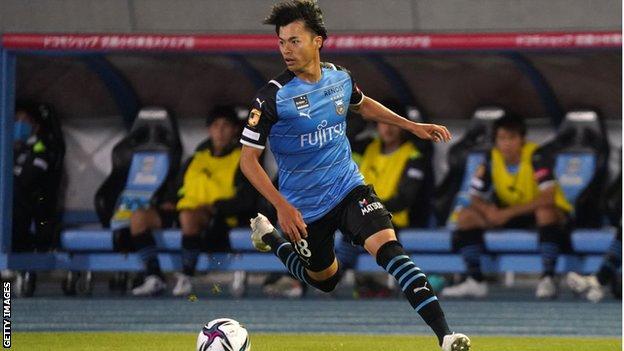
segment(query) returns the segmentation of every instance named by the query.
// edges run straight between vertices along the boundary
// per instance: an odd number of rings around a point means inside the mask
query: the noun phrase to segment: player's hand
[[[291,242],[299,242],[303,238],[307,238],[307,227],[300,212],[293,206],[287,202],[284,202],[283,204],[276,206],[278,221],[279,225],[284,233],[287,235]]]
[[[431,124],[415,123],[411,129],[410,127],[410,132],[422,139],[426,140],[430,140],[436,142],[447,142],[452,139],[452,135],[446,127],[441,125]]]

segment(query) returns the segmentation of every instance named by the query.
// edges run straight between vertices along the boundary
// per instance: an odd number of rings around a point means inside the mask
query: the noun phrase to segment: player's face
[[[522,135],[515,131],[507,130],[503,128],[499,128],[496,132],[495,145],[498,150],[502,153],[506,161],[518,161],[521,154],[522,147],[524,143],[524,139]]]
[[[401,134],[402,132],[401,128],[396,126],[384,123],[378,123],[377,130],[381,139],[383,143],[388,144],[392,144],[400,142],[401,138]]]
[[[208,128],[209,133],[213,144],[216,148],[221,148],[226,146],[230,144],[238,133],[238,127],[234,124],[228,120],[224,118],[217,118],[212,122]]]
[[[288,69],[292,72],[301,72],[314,65],[319,61],[319,52],[322,42],[322,37],[314,35],[305,25],[303,21],[296,21],[284,26],[280,27],[279,32],[279,45],[280,51]]]
[[[26,141],[26,139],[38,131],[38,125],[35,121],[34,118],[24,111],[19,110],[15,113],[14,136],[14,144],[18,144]]]

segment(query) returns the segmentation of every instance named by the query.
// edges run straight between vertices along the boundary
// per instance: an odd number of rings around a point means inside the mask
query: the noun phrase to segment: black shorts
[[[173,227],[174,223],[179,225],[178,220],[178,212],[176,211],[164,210],[159,207],[154,207],[154,208],[158,214],[161,220],[161,224],[162,224],[161,228],[164,229]]]
[[[386,209],[372,187],[368,185],[362,185],[355,188],[336,206],[321,218],[307,225],[308,237],[293,245],[299,257],[306,268],[315,272],[321,271],[329,267],[335,259],[334,246],[334,237],[336,230],[340,230],[352,243],[364,246],[365,239],[380,231],[386,229],[394,229],[391,220],[391,215]]]
[[[510,229],[524,229],[528,230],[537,228],[536,221],[536,217],[532,214],[527,214],[529,215],[524,215],[511,218],[509,221],[503,224],[501,228]]]
[[[534,230],[538,229],[536,218],[533,213],[512,218],[500,228],[503,229],[513,229]],[[566,213],[566,217],[563,223],[561,223],[563,230],[564,235],[557,238],[559,244],[562,252],[567,253],[572,253],[571,233],[572,229],[571,223],[572,223],[568,215]],[[538,236],[540,241],[543,239],[541,235]]]

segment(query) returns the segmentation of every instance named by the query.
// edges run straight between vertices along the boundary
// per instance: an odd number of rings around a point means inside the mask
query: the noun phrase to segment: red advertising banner
[[[324,52],[373,51],[469,50],[499,50],[621,48],[622,36],[620,32],[561,32],[559,33],[496,33],[462,34],[342,34],[329,36],[324,45]],[[271,52],[277,50],[277,38],[273,35],[176,35],[136,34],[4,34],[1,38],[2,47],[15,50],[90,51],[164,51],[179,52],[262,51]]]

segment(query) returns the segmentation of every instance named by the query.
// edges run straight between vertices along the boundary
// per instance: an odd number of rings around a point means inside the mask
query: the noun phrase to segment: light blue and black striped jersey
[[[330,63],[321,63],[322,77],[317,83],[310,83],[303,81],[287,70],[273,79],[259,91],[254,99],[248,121],[242,133],[241,143],[248,146],[264,149],[267,139],[278,165],[279,192],[302,213],[305,222],[310,223],[320,218],[336,206],[356,186],[363,184],[363,179],[356,164],[352,161],[350,144],[346,136],[346,116],[349,105],[359,105],[365,98],[347,70]]]

